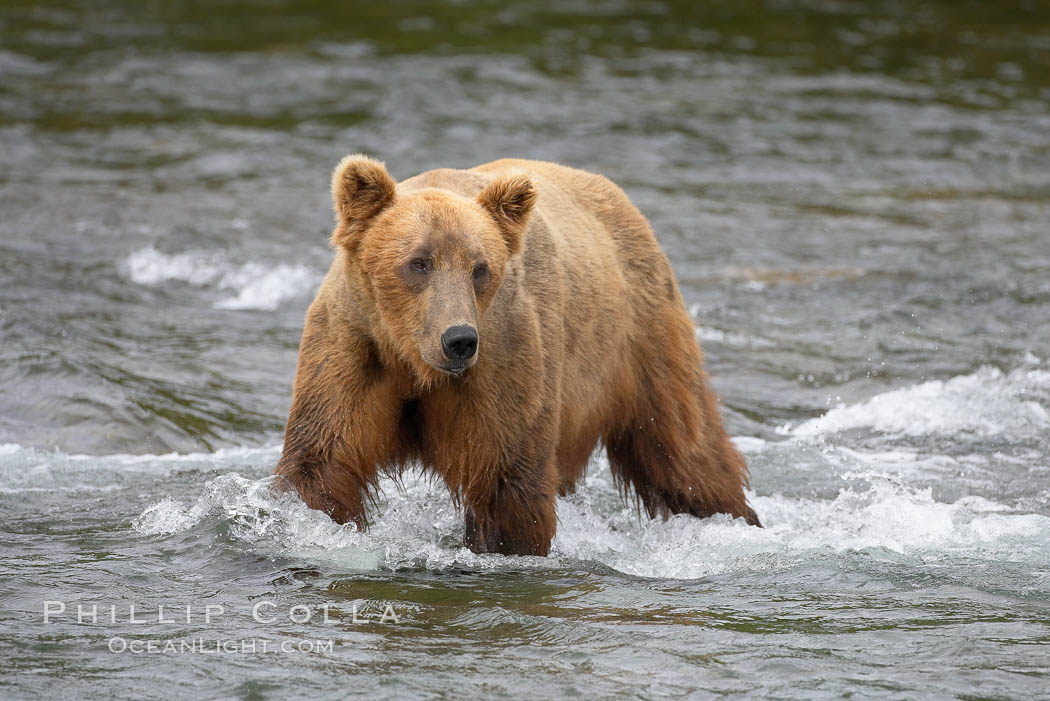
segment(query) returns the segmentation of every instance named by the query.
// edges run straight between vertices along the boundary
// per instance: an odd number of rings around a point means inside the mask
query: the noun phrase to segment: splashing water
[[[291,557],[327,567],[356,570],[402,570],[499,569],[504,566],[545,568],[597,564],[628,575],[657,578],[694,579],[730,573],[790,569],[833,553],[877,551],[898,555],[918,563],[933,563],[984,551],[1004,558],[1037,560],[1050,544],[1050,516],[1013,513],[1011,507],[975,495],[951,503],[936,502],[929,488],[910,487],[899,475],[871,469],[856,472],[841,468],[886,460],[887,456],[846,451],[829,453],[826,464],[840,473],[838,494],[830,500],[778,495],[750,497],[766,526],[759,530],[723,515],[704,520],[679,515],[664,521],[646,519],[619,497],[606,461],[598,455],[579,494],[557,500],[558,530],[549,558],[508,558],[497,555],[477,555],[462,547],[462,519],[442,484],[410,470],[399,483],[384,478],[377,519],[366,533],[351,525],[339,526],[321,512],[308,509],[296,496],[275,490],[271,477],[253,480],[231,472],[207,481],[202,495],[190,506],[168,497],[149,505],[132,524],[145,535],[164,535],[200,528],[205,520],[228,529],[230,539],[272,557]],[[762,451],[793,450],[791,443],[770,445],[755,439],[744,441],[752,464],[762,465]],[[912,461],[899,454],[891,457],[898,470]]]

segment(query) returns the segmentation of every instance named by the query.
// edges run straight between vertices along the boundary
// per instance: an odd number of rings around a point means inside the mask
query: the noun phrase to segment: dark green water
[[[0,2],[0,642],[2,698],[682,698],[1050,699],[1050,6],[1042,2],[466,2],[447,3]],[[271,492],[267,478],[278,456],[304,311],[330,259],[328,173],[342,155],[359,150],[381,157],[398,179],[438,166],[466,167],[507,155],[558,161],[604,173],[623,186],[652,222],[690,304],[730,429],[753,469],[753,502],[767,527],[755,530],[725,519],[644,522],[618,499],[600,453],[580,494],[558,502],[559,529],[550,559],[477,556],[461,548],[462,522],[441,488],[413,475],[389,485],[374,529],[358,534]]]

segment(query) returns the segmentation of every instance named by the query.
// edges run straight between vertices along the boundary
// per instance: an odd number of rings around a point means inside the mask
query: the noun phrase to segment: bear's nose
[[[476,331],[471,325],[457,325],[449,328],[444,332],[441,338],[442,347],[445,355],[452,360],[465,360],[471,358],[476,352],[478,344],[478,336]]]

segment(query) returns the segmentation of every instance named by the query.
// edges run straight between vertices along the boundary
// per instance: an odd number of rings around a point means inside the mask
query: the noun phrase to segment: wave
[[[198,287],[233,290],[234,296],[216,301],[212,306],[217,309],[242,310],[273,310],[285,300],[308,292],[316,287],[321,277],[305,265],[267,265],[259,262],[231,263],[223,251],[190,251],[174,254],[165,254],[150,246],[134,252],[125,261],[122,267],[129,279],[138,284],[153,286],[170,281],[180,281]]]
[[[218,468],[251,470],[260,465],[274,465],[280,454],[281,446],[223,448],[212,453],[128,454],[115,454],[100,456],[53,452],[8,443],[0,445],[0,495],[25,492],[76,491],[105,491],[125,487],[131,478],[138,476],[165,476],[176,470],[212,471]]]
[[[931,381],[882,393],[856,405],[839,404],[820,417],[782,428],[781,433],[804,439],[808,439],[855,429],[867,429],[882,433],[903,436],[934,435],[983,438],[1000,437],[1014,439],[1043,436],[1050,427],[1050,371],[1023,368],[1004,373],[997,368],[984,366],[972,374]]]

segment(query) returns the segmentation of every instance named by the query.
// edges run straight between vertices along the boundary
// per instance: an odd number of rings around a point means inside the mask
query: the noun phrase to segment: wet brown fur
[[[758,526],[758,518],[746,503],[747,468],[725,432],[688,315],[670,267],[646,220],[617,186],[604,177],[550,163],[505,158],[465,171],[445,169],[430,171],[396,184],[379,161],[352,155],[341,161],[332,178],[337,224],[331,239],[338,253],[306,317],[283,453],[276,471],[312,507],[364,528],[380,472],[395,473],[416,461],[442,478],[465,511],[465,543],[476,552],[546,555],[556,529],[554,495],[572,492],[597,444],[604,443],[614,475],[627,494],[632,487],[649,515],[730,513]],[[475,364],[458,377],[441,371],[440,333],[459,322],[476,326],[480,340]],[[422,276],[406,265],[418,256],[431,256],[434,269]],[[481,280],[474,278],[480,261],[488,266]]]

